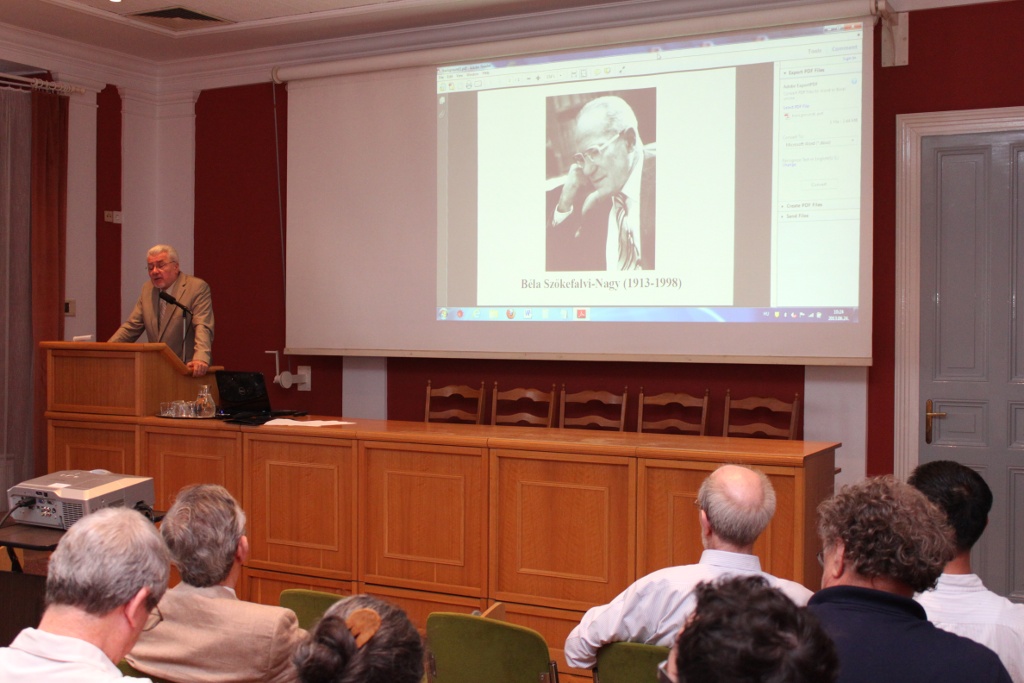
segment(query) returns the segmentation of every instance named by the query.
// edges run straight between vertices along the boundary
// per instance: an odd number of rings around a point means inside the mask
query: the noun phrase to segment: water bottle
[[[201,418],[214,418],[216,411],[216,406],[211,394],[210,394],[208,385],[201,385],[200,390],[195,403],[196,407],[196,417]]]

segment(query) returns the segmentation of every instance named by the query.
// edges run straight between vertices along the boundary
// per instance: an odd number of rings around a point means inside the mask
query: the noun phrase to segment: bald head
[[[768,478],[760,471],[737,465],[724,465],[715,470],[702,484],[698,493],[697,502],[704,515],[712,536],[729,545],[739,548],[747,548],[753,544],[771,521],[776,505],[775,492]]]

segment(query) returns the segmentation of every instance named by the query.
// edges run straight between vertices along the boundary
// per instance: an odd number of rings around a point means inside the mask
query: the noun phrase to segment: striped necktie
[[[629,217],[627,213],[626,196],[621,192],[613,195],[613,202],[618,230],[618,259],[617,264],[619,270],[629,270],[640,269],[639,256],[639,250],[636,244],[634,231]]]

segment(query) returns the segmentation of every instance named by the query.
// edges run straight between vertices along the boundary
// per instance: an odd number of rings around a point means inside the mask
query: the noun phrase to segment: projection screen
[[[846,21],[604,46],[367,72],[289,82],[288,179],[287,346],[291,352],[346,355],[756,362],[855,365],[871,364],[871,26],[867,21]]]

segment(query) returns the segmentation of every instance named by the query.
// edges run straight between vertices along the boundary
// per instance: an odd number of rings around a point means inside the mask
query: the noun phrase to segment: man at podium
[[[149,342],[165,342],[185,363],[194,377],[205,375],[211,361],[212,343],[214,335],[214,318],[210,288],[202,279],[180,272],[178,254],[172,246],[158,244],[147,251],[147,267],[149,279],[144,285],[139,299],[129,317],[108,341],[113,342],[135,342],[145,330]]]

